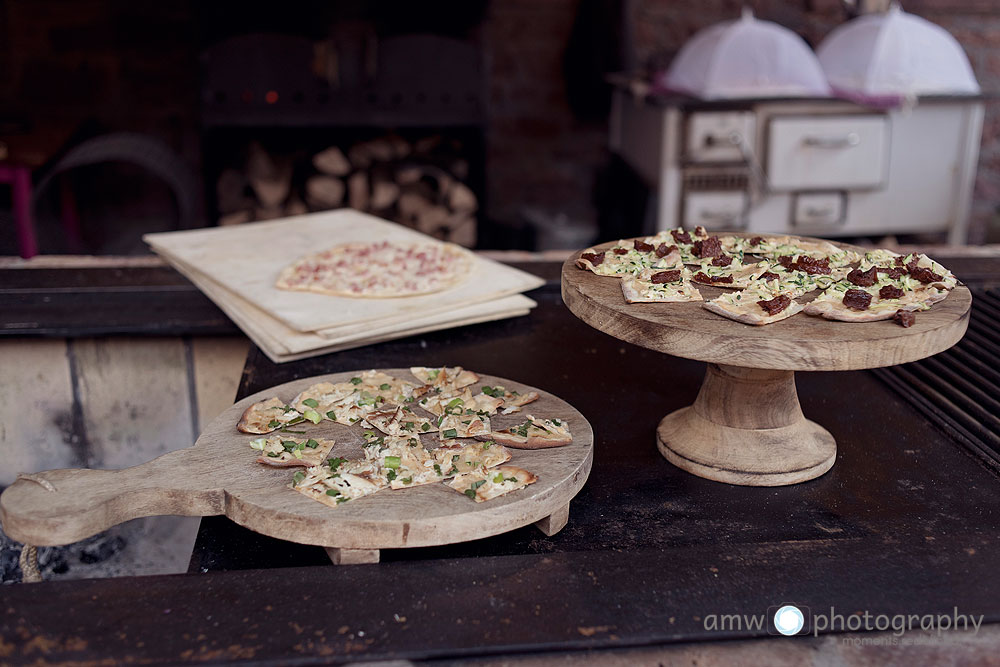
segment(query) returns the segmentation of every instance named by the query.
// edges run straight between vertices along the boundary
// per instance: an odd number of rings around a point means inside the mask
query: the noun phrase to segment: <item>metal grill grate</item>
[[[922,411],[927,417],[979,455],[993,467],[1000,469],[1000,288],[982,289],[972,288],[973,304],[968,331],[962,340],[950,349],[924,360],[890,368],[876,369],[874,373]]]

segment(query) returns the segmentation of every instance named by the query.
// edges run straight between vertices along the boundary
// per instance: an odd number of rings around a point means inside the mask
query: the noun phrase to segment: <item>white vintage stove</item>
[[[828,237],[947,231],[949,243],[966,241],[969,208],[976,172],[984,107],[974,79],[961,93],[907,95],[904,103],[888,108],[874,95],[860,103],[825,95],[788,96],[786,86],[781,97],[748,97],[746,92],[755,88],[743,82],[738,95],[712,94],[697,96],[667,93],[636,96],[623,85],[615,90],[609,143],[658,194],[654,228],[702,225],[707,228],[802,234]],[[713,72],[732,72],[732,67],[703,67],[694,71],[709,89],[714,83],[704,79]],[[747,32],[755,24],[775,25],[745,17],[728,25]],[[826,40],[834,47],[834,38],[872,17],[861,17],[832,33]],[[677,60],[691,61],[688,46],[705,47],[700,33],[680,53]],[[751,67],[743,70],[763,81],[762,90],[776,79],[773,71],[762,76]],[[720,40],[730,49],[739,40],[730,35]],[[821,45],[822,66],[829,74],[831,67]],[[866,76],[878,76],[871,63],[864,64]],[[733,58],[732,52],[707,56]],[[922,90],[908,81],[909,91]],[[760,45],[747,47],[759,55]],[[830,48],[831,58],[841,49]]]

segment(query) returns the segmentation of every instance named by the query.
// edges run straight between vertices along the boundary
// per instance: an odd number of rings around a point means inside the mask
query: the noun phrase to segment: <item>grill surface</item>
[[[951,349],[924,360],[889,368],[877,369],[873,372],[921,411],[936,425],[961,442],[993,468],[1000,469],[1000,370],[996,364],[1000,359],[1000,288],[970,288],[973,293],[973,304],[968,331],[963,339]]]

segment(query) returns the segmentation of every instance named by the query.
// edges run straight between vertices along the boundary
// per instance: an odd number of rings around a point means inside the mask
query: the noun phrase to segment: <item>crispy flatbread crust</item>
[[[512,430],[517,427],[512,427],[475,437],[480,440],[490,440],[506,446],[518,449],[537,449],[559,447],[572,443],[572,436],[569,430],[569,423],[560,420],[560,433],[554,433],[538,427],[529,427],[529,433],[525,436],[519,435]],[[530,422],[546,422],[528,415],[526,420]]]
[[[658,303],[703,301],[702,296],[689,280],[682,278],[681,283],[667,283],[675,287],[678,291],[656,291],[656,285],[648,281],[642,280],[634,276],[623,276],[620,282],[625,301],[629,303]]]
[[[319,465],[325,462],[335,443],[334,439],[315,439],[318,444],[315,449],[307,447],[301,450],[301,458],[297,458],[290,452],[282,451],[278,457],[272,457],[263,452],[256,460],[259,463],[274,467],[311,467]]]
[[[274,397],[249,406],[244,412],[237,425],[237,430],[244,433],[257,434],[266,434],[278,429],[299,415],[296,411],[293,416],[285,418],[286,412],[275,408],[283,408],[285,404],[280,398]],[[276,426],[267,426],[273,421],[281,422]]]
[[[466,495],[470,495],[468,491],[476,484],[472,497],[477,502],[484,502],[522,488],[537,481],[537,476],[526,470],[512,466],[501,466],[488,470],[471,472],[456,476],[448,485],[455,490]],[[497,483],[492,480],[498,476],[502,476],[503,480]]]
[[[790,305],[783,311],[775,315],[769,315],[754,302],[750,302],[756,310],[760,312],[759,316],[753,309],[744,306],[732,306],[714,301],[704,302],[703,307],[724,317],[746,324],[757,326],[767,325],[790,317],[802,311],[804,307],[793,299]]]

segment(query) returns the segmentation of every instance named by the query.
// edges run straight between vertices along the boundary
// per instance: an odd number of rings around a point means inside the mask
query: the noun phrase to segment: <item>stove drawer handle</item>
[[[842,136],[809,136],[804,138],[802,143],[807,146],[811,147],[827,149],[837,149],[854,147],[860,144],[860,136],[856,133],[852,132]]]

